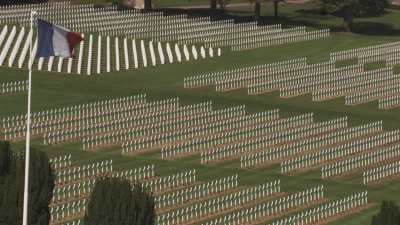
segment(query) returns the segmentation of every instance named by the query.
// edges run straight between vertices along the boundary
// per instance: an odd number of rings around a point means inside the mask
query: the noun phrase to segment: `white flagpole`
[[[23,213],[23,225],[28,225],[28,211],[29,189],[29,176],[30,148],[30,135],[31,113],[31,97],[32,75],[32,67],[33,61],[32,50],[33,29],[34,15],[36,15],[36,11],[31,11],[30,20],[30,27],[32,34],[30,40],[29,48],[30,50],[29,64],[28,66],[29,70],[28,87],[28,105],[27,114],[26,141],[25,164],[24,188],[24,192]]]

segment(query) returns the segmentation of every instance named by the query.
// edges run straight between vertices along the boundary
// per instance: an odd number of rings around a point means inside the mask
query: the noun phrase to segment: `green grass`
[[[144,93],[154,100],[178,96],[185,105],[211,100],[217,108],[245,104],[248,112],[279,108],[284,115],[307,112],[313,112],[318,120],[325,120],[348,115],[351,125],[383,120],[386,129],[400,129],[400,110],[379,111],[376,103],[345,107],[343,98],[321,103],[312,103],[310,95],[287,99],[280,99],[277,93],[253,96],[248,96],[245,90],[223,93],[217,93],[211,88],[188,90],[183,88],[183,78],[190,75],[211,71],[222,70],[240,66],[253,65],[306,56],[312,62],[327,60],[329,52],[379,44],[398,40],[396,33],[400,23],[400,11],[391,10],[383,17],[357,19],[356,24],[385,24],[385,29],[373,26],[376,30],[375,35],[343,33],[339,32],[333,33],[329,39],[292,44],[239,52],[230,52],[224,48],[223,57],[180,64],[165,65],[147,69],[134,70],[97,76],[73,75],[39,72],[33,73],[33,110],[38,111],[58,107],[79,104],[97,100]],[[130,157],[121,155],[119,146],[92,152],[84,152],[79,144],[48,146],[41,145],[41,140],[33,140],[33,146],[46,151],[52,156],[72,153],[74,163],[79,164],[112,158],[116,169],[132,168],[155,163],[157,175],[164,175],[190,168],[197,168],[200,180],[209,180],[238,173],[241,185],[252,185],[278,178],[282,179],[282,191],[294,191],[324,183],[329,198],[337,198],[366,189],[361,184],[361,173],[348,178],[326,181],[320,180],[318,170],[295,176],[281,176],[277,167],[246,170],[239,169],[237,161],[214,166],[206,166],[200,165],[198,156],[172,161],[160,160],[160,153],[151,153]],[[312,26],[340,28],[341,19],[329,16],[323,17],[297,10],[299,6],[281,5],[282,18],[278,21],[291,24],[300,19],[304,23]],[[385,199],[390,199],[400,203],[400,182],[392,181],[384,184],[368,188],[370,200],[378,204]],[[0,96],[0,117],[26,112],[26,94],[10,96]],[[369,224],[372,216],[379,209],[377,205],[370,209],[331,223],[333,225],[360,225]],[[0,71],[0,82],[26,79],[27,71],[8,69],[2,67]],[[251,9],[241,8],[226,15],[249,17]],[[23,148],[23,143],[12,143],[17,150]],[[265,8],[263,13],[271,16],[271,9]],[[267,15],[264,22],[274,23]],[[312,5],[306,5],[305,8],[312,9]]]

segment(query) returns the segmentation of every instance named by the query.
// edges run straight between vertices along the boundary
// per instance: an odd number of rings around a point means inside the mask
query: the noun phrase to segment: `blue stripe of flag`
[[[53,39],[53,28],[52,24],[40,19],[39,18],[37,22],[38,26],[38,42],[36,58],[54,56]]]

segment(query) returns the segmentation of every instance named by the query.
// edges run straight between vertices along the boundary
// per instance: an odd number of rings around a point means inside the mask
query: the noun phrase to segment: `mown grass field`
[[[249,112],[260,111],[268,109],[279,108],[284,115],[313,112],[318,120],[325,120],[348,115],[351,125],[383,120],[386,129],[400,129],[400,109],[385,111],[378,110],[376,103],[345,107],[343,98],[321,103],[312,103],[310,95],[287,99],[280,99],[277,93],[253,96],[248,96],[245,90],[223,93],[217,93],[211,88],[189,90],[183,88],[183,78],[189,75],[247,65],[254,65],[299,57],[308,57],[311,63],[326,60],[330,52],[389,42],[398,40],[400,28],[400,11],[389,10],[383,17],[357,19],[356,24],[360,33],[356,34],[352,33],[334,32],[329,39],[292,44],[239,52],[230,52],[224,48],[222,57],[181,64],[164,65],[146,69],[95,76],[56,74],[56,73],[35,72],[33,76],[33,111],[42,110],[123,96],[145,93],[152,99],[163,99],[178,96],[183,104],[191,104],[211,100],[216,108],[234,105],[245,105]],[[200,180],[209,180],[238,173],[241,185],[252,185],[280,178],[283,191],[294,191],[320,184],[325,184],[327,197],[333,199],[366,189],[361,184],[361,174],[357,172],[354,176],[327,181],[321,180],[319,170],[295,176],[280,176],[278,167],[246,170],[239,169],[238,161],[212,166],[202,166],[198,156],[172,161],[161,160],[159,152],[129,157],[120,155],[121,148],[116,147],[89,152],[84,152],[79,144],[73,144],[50,146],[43,146],[40,140],[34,140],[33,147],[44,150],[53,156],[71,153],[73,161],[78,164],[112,158],[116,169],[133,168],[149,164],[156,164],[156,175],[165,175],[176,171],[197,168]],[[380,201],[386,199],[396,200],[400,204],[400,182],[396,180],[368,188],[370,201],[378,204],[372,208],[331,223],[331,225],[360,225],[369,224],[373,214],[377,212]],[[281,16],[280,23],[295,24],[301,23],[316,27],[328,27],[340,31],[341,19],[329,16],[323,17],[302,9],[313,9],[312,5],[299,6],[289,5],[281,5]],[[8,96],[0,96],[0,117],[26,112],[26,94]],[[27,71],[8,69],[2,67],[0,71],[0,82],[12,80],[27,79]],[[227,17],[241,18],[238,16],[249,17],[251,8],[244,7],[227,13]],[[272,14],[267,5],[263,10],[265,23],[277,23],[267,16]],[[13,144],[17,150],[23,148],[23,142]]]

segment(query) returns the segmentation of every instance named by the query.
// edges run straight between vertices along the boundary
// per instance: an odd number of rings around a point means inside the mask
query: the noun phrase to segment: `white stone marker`
[[[209,55],[212,59],[214,56],[214,51],[212,47],[209,47]]]
[[[144,40],[141,40],[141,49],[143,64],[144,67],[147,67],[147,59],[145,47]]]
[[[93,54],[93,36],[94,35],[90,34],[89,39],[89,47],[87,63],[87,69],[86,73],[87,75],[91,75],[92,58]]]
[[[82,63],[83,59],[83,53],[84,45],[84,41],[81,41],[80,46],[79,54],[78,58],[77,73],[80,74],[81,74]],[[82,34],[82,38],[84,38],[84,34]]]
[[[50,56],[48,62],[48,66],[47,71],[51,72],[54,60],[54,56]]]
[[[13,64],[17,55],[19,48],[20,50],[21,44],[21,43],[25,34],[25,29],[23,26],[22,29],[20,31],[15,44],[13,49],[10,55],[8,62],[8,66],[11,67],[12,67]]]
[[[125,64],[125,69],[128,70],[129,68],[129,60],[128,47],[127,38],[124,38],[124,48]]]
[[[206,56],[206,54],[204,46],[201,46],[200,53],[202,58],[204,59]]]
[[[151,40],[149,43],[150,54],[152,62],[152,65],[155,66],[156,66],[156,58],[154,48],[153,42]]]
[[[173,56],[171,47],[169,43],[167,42],[166,46],[168,58],[169,59],[169,63],[173,63],[174,59],[173,61]]]
[[[14,26],[11,31],[10,35],[9,35],[7,40],[4,46],[2,46],[2,50],[0,56],[0,66],[3,65],[6,56],[14,39],[16,32],[16,27]]]
[[[41,71],[44,63],[44,58],[42,57],[41,56],[38,60],[38,70]]]
[[[198,59],[198,55],[197,50],[195,45],[193,45],[192,48],[192,54],[194,59],[197,60]]]
[[[102,57],[101,59],[102,47],[102,37],[100,34],[98,37],[98,44],[97,59],[97,74],[100,74],[101,72],[101,63]]]
[[[2,30],[1,34],[0,35],[0,45],[2,44],[5,39],[6,36],[8,32],[8,25],[5,25]]]
[[[138,55],[137,53],[136,42],[134,38],[132,41],[133,59],[134,57],[134,67],[137,69],[139,65],[138,60]]]
[[[115,59],[116,63],[115,67],[116,71],[120,71],[120,60],[119,55],[120,57],[119,50],[119,41],[118,37],[115,37]]]
[[[161,64],[165,64],[165,59],[164,54],[162,49],[162,45],[161,42],[158,42],[158,51],[160,59]]]
[[[175,44],[175,52],[177,59],[178,62],[181,62],[182,60],[182,58],[180,50],[178,44]]]
[[[107,36],[106,45],[106,71],[109,72],[111,71],[110,58],[110,38],[111,37]]]
[[[189,61],[190,59],[190,54],[186,44],[184,44],[183,50],[185,57],[186,61]]]
[[[61,57],[59,57],[57,69],[57,72],[62,72],[63,58]]]
[[[24,62],[29,49],[29,44],[32,37],[32,30],[30,30],[25,41],[25,43],[23,49],[19,58],[18,64],[18,68],[22,68]]]

